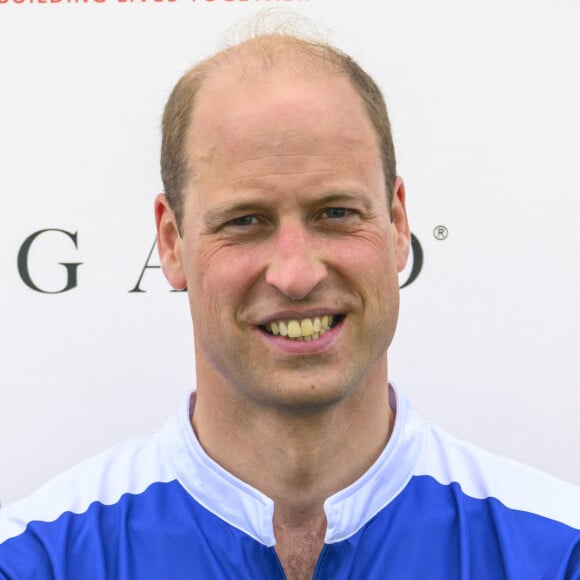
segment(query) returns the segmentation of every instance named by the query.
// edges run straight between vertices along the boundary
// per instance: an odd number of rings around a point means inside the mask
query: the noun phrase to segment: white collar
[[[195,392],[188,396],[187,405],[166,424],[162,432],[162,445],[170,467],[180,483],[195,500],[219,518],[249,535],[266,546],[274,546],[276,542],[273,527],[274,502],[261,492],[240,480],[221,467],[206,454],[196,437],[190,422],[191,411],[189,402],[195,400]],[[328,523],[324,543],[336,543],[353,535],[402,491],[411,477],[422,446],[423,438],[422,424],[407,400],[391,386],[389,396],[391,406],[396,412],[394,428],[387,446],[372,466],[353,484],[331,496],[323,503]]]

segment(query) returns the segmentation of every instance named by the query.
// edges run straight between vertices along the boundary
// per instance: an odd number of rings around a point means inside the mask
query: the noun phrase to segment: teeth
[[[288,323],[288,336],[291,338],[299,338],[301,335],[301,327],[300,323],[296,320],[290,320]]]
[[[303,319],[300,324],[302,336],[307,337],[311,336],[314,332],[313,325],[314,327],[313,322],[309,319]]]
[[[299,320],[294,319],[292,320],[272,322],[266,325],[266,329],[274,335],[278,335],[296,340],[303,340],[308,341],[317,339],[325,333],[331,326],[334,320],[334,316],[324,315],[322,317],[306,318]]]

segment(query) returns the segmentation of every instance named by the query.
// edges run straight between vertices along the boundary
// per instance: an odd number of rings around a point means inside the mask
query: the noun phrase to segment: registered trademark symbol
[[[448,236],[448,232],[449,234],[447,227],[443,225],[439,225],[434,228],[433,233],[434,237],[439,240],[445,240]]]

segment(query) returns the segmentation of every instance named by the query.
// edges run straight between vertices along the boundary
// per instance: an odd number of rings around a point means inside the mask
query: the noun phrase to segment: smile
[[[281,336],[291,340],[302,341],[309,341],[318,339],[325,333],[336,325],[344,317],[340,315],[324,315],[319,317],[298,319],[280,320],[271,322],[261,328],[269,334],[276,336]]]

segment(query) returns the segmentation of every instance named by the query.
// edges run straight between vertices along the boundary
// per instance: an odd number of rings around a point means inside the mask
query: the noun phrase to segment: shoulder
[[[66,471],[53,479],[27,498],[0,509],[0,544],[25,532],[31,522],[54,522],[64,514],[84,514],[94,502],[109,506],[116,503],[126,494],[141,494],[155,482],[170,482],[174,478],[163,460],[163,452],[159,433],[151,433],[128,441],[82,462]]]
[[[528,466],[484,450],[454,437],[438,427],[424,422],[413,410],[401,405],[401,432],[416,443],[412,464],[407,472],[408,479],[397,496],[385,510],[383,529],[394,521],[405,537],[412,537],[417,549],[432,566],[437,560],[444,569],[457,571],[467,566],[478,571],[480,578],[570,578],[580,569],[580,488]],[[428,573],[427,567],[418,577]]]
[[[426,476],[445,486],[455,484],[465,496],[478,500],[495,500],[507,509],[526,513],[557,522],[580,531],[580,487],[556,478],[537,469],[487,451],[453,437],[442,429],[431,424],[425,424],[422,450],[414,470],[414,476]]]

